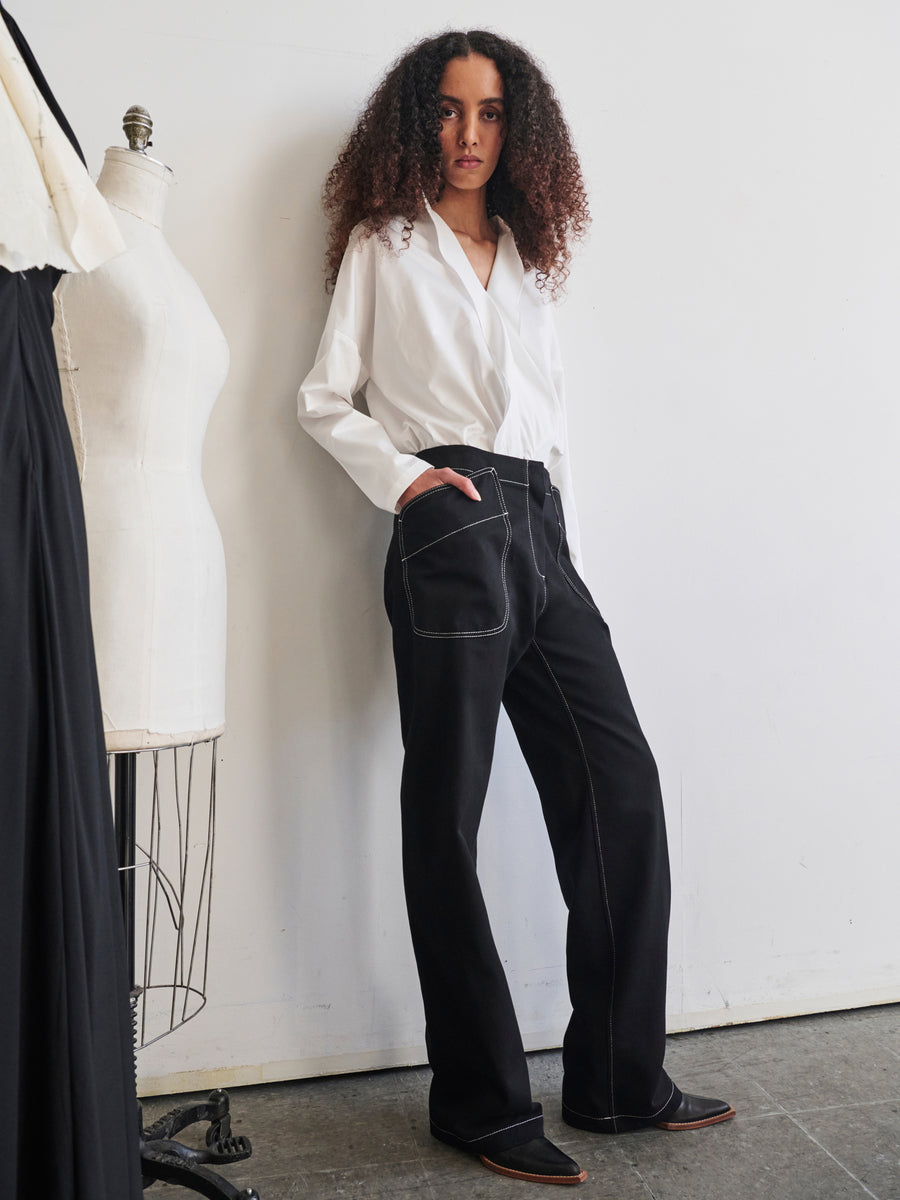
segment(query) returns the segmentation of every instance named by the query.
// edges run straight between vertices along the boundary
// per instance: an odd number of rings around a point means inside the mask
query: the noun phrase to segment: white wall
[[[589,582],[611,625],[636,704],[659,761],[669,815],[674,882],[670,1008],[672,1029],[900,998],[896,943],[898,799],[898,379],[900,170],[896,145],[900,11],[892,0],[715,0],[559,1],[552,9],[499,0],[490,22],[538,51],[559,86],[592,189],[595,223],[558,316],[570,380],[571,428]],[[287,1077],[422,1059],[422,1022],[398,876],[398,730],[380,573],[390,523],[295,425],[292,402],[325,320],[319,188],[343,133],[386,63],[411,39],[444,26],[446,7],[414,3],[225,6],[212,0],[161,0],[147,8],[35,0],[17,13],[96,173],[128,104],[146,104],[156,121],[155,152],[177,171],[166,232],[226,330],[234,364],[206,440],[205,479],[224,535],[229,573],[229,730],[222,742],[214,949],[207,1010],[141,1056],[146,1091]],[[557,1043],[566,1016],[561,911],[533,790],[504,727],[481,848],[483,877],[529,1046]],[[463,3],[453,23],[483,23],[484,7]]]

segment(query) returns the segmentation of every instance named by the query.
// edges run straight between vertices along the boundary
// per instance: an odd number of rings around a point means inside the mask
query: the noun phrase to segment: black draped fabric
[[[136,1111],[122,916],[116,880],[113,833],[90,619],[84,518],[74,454],[63,409],[52,338],[53,289],[61,274],[52,267],[11,274],[0,267],[0,815],[0,1198],[7,1200],[136,1200],[141,1194]],[[58,110],[16,27],[0,9],[52,110]]]

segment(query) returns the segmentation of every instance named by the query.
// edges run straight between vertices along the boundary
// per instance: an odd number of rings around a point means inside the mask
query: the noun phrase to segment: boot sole
[[[696,1121],[679,1123],[669,1122],[658,1122],[658,1128],[669,1131],[687,1131],[702,1128],[727,1121],[735,1116],[735,1110],[730,1107],[726,1112]]]
[[[560,1185],[574,1185],[579,1184],[587,1179],[587,1172],[583,1170],[577,1175],[561,1175],[557,1176],[536,1174],[529,1173],[502,1166],[493,1162],[482,1154],[479,1159],[487,1168],[503,1176],[530,1182]]]

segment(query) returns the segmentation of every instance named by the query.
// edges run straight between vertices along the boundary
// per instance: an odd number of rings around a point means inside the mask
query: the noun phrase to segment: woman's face
[[[502,148],[506,132],[503,81],[492,59],[474,52],[466,57],[453,58],[448,62],[441,79],[439,96],[441,125],[442,173],[446,186],[465,191],[483,188],[495,170]]]

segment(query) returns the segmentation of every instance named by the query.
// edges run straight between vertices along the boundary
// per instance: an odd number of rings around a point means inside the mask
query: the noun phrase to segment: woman
[[[391,621],[405,752],[401,792],[405,894],[426,1012],[432,1133],[505,1175],[542,1182],[575,1184],[587,1176],[544,1136],[540,1107],[532,1102],[521,1038],[477,881],[476,842],[501,702],[506,708],[540,794],[569,918],[568,977],[573,1013],[564,1042],[563,1117],[577,1128],[610,1133],[656,1124],[671,1129],[695,1128],[732,1117],[729,1104],[681,1094],[663,1071],[669,881],[664,821],[656,767],[637,722],[602,618],[578,573],[559,360],[549,301],[565,281],[572,242],[587,226],[588,210],[578,163],[551,87],[525,51],[488,32],[446,33],[411,48],[387,74],[355,127],[326,182],[325,204],[332,221],[328,260],[335,295],[315,365],[300,390],[299,420],[377,504],[397,514],[385,572],[385,603]],[[352,396],[364,387],[369,416],[353,409]]]

